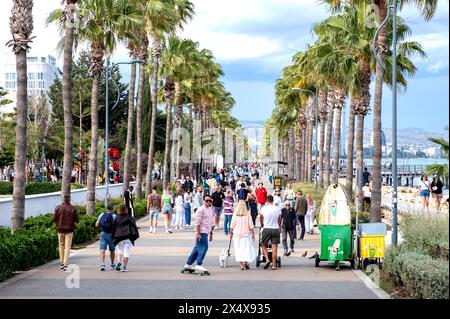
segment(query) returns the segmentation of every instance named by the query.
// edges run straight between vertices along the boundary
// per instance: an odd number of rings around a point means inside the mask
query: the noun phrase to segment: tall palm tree
[[[33,0],[14,0],[10,20],[10,29],[13,39],[7,42],[7,46],[11,47],[16,57],[17,89],[16,112],[16,130],[15,159],[14,163],[15,175],[13,187],[13,208],[11,218],[11,229],[13,232],[23,227],[25,214],[25,193],[26,173],[25,169],[27,148],[27,116],[28,112],[27,89],[27,52],[30,48],[29,44],[32,40],[33,20],[32,12]]]
[[[381,141],[381,134],[382,126],[381,122],[382,100],[382,89],[385,78],[385,69],[377,63],[375,74],[375,86],[373,108],[373,137],[374,135],[373,158],[372,189],[370,219],[373,223],[381,220],[381,212],[379,207],[381,206],[381,190],[382,186],[381,167],[382,150]],[[425,19],[430,20],[434,15],[436,11],[438,0],[399,0],[399,9],[408,4],[412,4],[416,5]],[[388,51],[388,32],[386,24],[381,29],[378,35],[377,42],[377,53],[380,60],[386,64],[386,54]],[[386,0],[374,0],[375,12],[379,23],[386,19],[388,7]],[[345,1],[335,0],[323,0],[336,10],[341,10]],[[362,0],[351,0],[350,3],[356,5],[361,4]]]
[[[318,97],[318,115],[320,126],[319,149],[319,156],[317,165],[317,170],[319,174],[318,179],[318,183],[319,187],[324,187],[324,167],[323,163],[324,157],[325,133],[327,115],[328,115],[326,100],[327,100],[327,93],[322,90],[319,90]]]
[[[146,31],[149,42],[152,46],[152,69],[151,73],[152,89],[151,95],[152,97],[152,122],[150,136],[146,183],[146,192],[149,193],[151,188],[151,171],[153,167],[154,145],[155,138],[156,114],[158,99],[158,82],[159,62],[162,52],[161,39],[164,33],[169,33],[173,32],[178,28],[182,28],[182,26],[194,16],[194,6],[189,0],[136,0],[141,8],[146,21]]]
[[[104,71],[103,61],[105,54],[113,51],[116,46],[121,31],[125,25],[129,25],[132,21],[140,21],[137,11],[129,10],[124,10],[124,6],[128,5],[127,1],[101,0],[85,0],[81,3],[80,10],[80,14],[84,17],[90,17],[82,22],[78,36],[80,41],[87,41],[90,45],[90,52],[92,60],[90,70],[90,74],[93,79],[92,85],[91,108],[91,146],[89,158],[88,186],[87,197],[87,214],[92,215],[95,210],[95,190],[97,175],[98,132],[98,99],[100,79]],[[108,167],[105,167],[106,178],[109,178],[108,173]],[[107,105],[106,111],[110,110]]]
[[[325,167],[324,174],[324,189],[327,189],[330,184],[330,156],[331,152],[332,130],[333,126],[334,114],[332,106],[333,104],[331,100],[334,95],[334,89],[330,88],[327,95],[327,105],[328,113],[326,131],[326,136],[324,150],[324,156],[325,160],[324,163]]]
[[[71,78],[73,58],[74,31],[76,22],[75,11],[78,0],[67,0],[64,11],[56,10],[51,13],[47,21],[48,23],[58,21],[62,29],[64,29],[64,50],[63,73],[63,91],[64,129],[64,155],[63,164],[61,198],[70,197],[70,190],[72,166],[73,140],[72,102],[72,83]]]

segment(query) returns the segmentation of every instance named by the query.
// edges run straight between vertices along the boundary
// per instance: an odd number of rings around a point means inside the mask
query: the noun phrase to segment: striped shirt
[[[233,209],[234,201],[233,197],[226,197],[223,202],[223,211],[224,215],[232,215],[233,213]]]

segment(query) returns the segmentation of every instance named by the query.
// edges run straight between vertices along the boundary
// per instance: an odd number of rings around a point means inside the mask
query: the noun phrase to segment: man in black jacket
[[[280,211],[282,212],[281,217],[282,242],[284,249],[284,256],[288,256],[294,252],[294,241],[296,238],[296,227],[298,223],[297,217],[294,208],[290,206],[291,202],[287,199],[285,202],[285,207]],[[287,238],[288,233],[289,234],[290,244],[290,251],[288,251]]]
[[[301,233],[299,238],[297,239],[302,240],[304,239],[305,231],[305,216],[307,212],[308,208],[308,204],[306,199],[303,195],[301,190],[297,192],[297,197],[295,203],[295,209],[301,228]]]
[[[223,200],[225,197],[225,195],[222,190],[220,186],[217,185],[214,190],[214,191],[211,196],[213,200],[213,205],[216,217],[215,218],[215,229],[221,229],[220,225],[219,227],[220,218],[223,208]]]
[[[134,211],[133,196],[132,191],[133,193],[133,186],[129,186],[129,189],[125,191],[124,196],[124,203],[126,207],[127,211],[127,213],[133,217],[134,217]]]

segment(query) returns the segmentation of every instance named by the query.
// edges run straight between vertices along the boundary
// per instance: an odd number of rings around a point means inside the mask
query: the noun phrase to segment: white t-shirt
[[[370,188],[369,186],[365,186],[362,188],[363,196],[366,197],[371,197],[371,193]]]
[[[274,200],[273,203],[276,206],[280,208],[282,206],[283,202],[281,197],[276,195],[273,195]]]
[[[279,228],[278,219],[281,214],[281,210],[279,207],[272,205],[266,205],[261,208],[261,214],[263,215],[264,219],[264,228],[273,229],[277,229]]]
[[[430,184],[430,182],[428,181],[420,181],[419,186],[421,191],[425,190],[429,190]]]

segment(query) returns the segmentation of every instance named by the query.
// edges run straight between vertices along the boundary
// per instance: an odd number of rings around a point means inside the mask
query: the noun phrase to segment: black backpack
[[[110,212],[104,212],[100,220],[100,226],[102,231],[106,233],[111,233],[113,228],[113,221],[114,223],[113,214]]]

